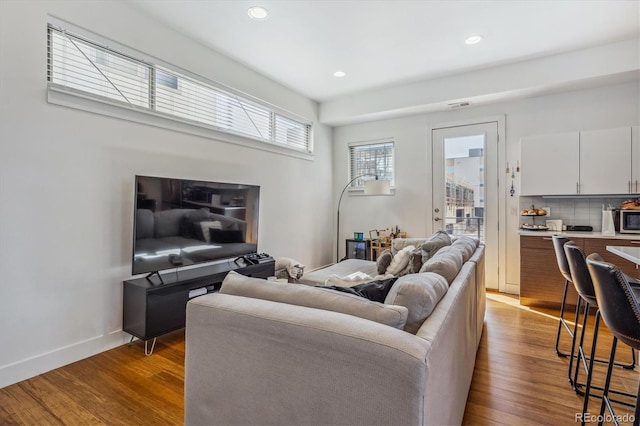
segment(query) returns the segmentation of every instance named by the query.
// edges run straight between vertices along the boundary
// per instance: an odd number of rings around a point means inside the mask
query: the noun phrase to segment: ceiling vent
[[[456,102],[458,103],[454,103],[448,104],[448,105],[450,109],[455,109],[468,106],[471,104],[468,102]]]

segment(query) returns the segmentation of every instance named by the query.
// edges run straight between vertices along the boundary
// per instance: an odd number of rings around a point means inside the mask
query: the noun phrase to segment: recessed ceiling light
[[[468,37],[465,41],[465,42],[467,45],[471,45],[479,43],[483,38],[483,36],[479,35],[475,35]]]
[[[258,20],[258,21],[267,19],[267,18],[269,14],[268,10],[262,7],[258,6],[253,6],[255,7],[250,7],[248,10],[248,14],[251,19]]]
[[[342,71],[337,71],[332,74],[336,77],[342,77],[346,76],[346,72]]]

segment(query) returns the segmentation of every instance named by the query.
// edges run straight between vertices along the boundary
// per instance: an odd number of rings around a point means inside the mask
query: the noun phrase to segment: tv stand
[[[160,283],[154,283],[149,276],[123,281],[123,331],[139,339],[145,341],[145,355],[151,355],[155,346],[157,337],[170,332],[184,327],[186,319],[186,304],[189,299],[197,296],[219,290],[222,282],[230,271],[234,271],[243,275],[260,278],[266,278],[275,274],[275,261],[253,264],[239,265],[232,260],[225,262],[192,269],[180,270],[162,276],[157,272],[151,275],[157,274],[160,278]],[[149,351],[147,343],[152,340],[151,348]]]

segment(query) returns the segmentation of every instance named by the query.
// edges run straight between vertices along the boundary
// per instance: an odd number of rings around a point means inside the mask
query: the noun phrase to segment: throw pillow
[[[391,262],[393,258],[391,251],[387,249],[388,250],[385,250],[378,256],[377,261],[377,270],[378,274],[382,275],[386,273],[386,271]]]
[[[330,289],[356,295],[372,301],[383,303],[396,280],[399,278],[388,278],[390,279],[377,280],[356,285],[351,287],[331,286],[320,286],[323,288]]]
[[[414,246],[410,245],[405,247],[396,254],[387,269],[385,274],[399,275],[399,273],[405,269],[409,261],[410,254],[415,248]]]
[[[412,334],[416,334],[421,325],[433,311],[438,303],[446,293],[449,287],[445,279],[441,276],[432,272],[428,272],[423,274],[414,274],[404,276],[398,279],[390,290],[385,300],[385,304],[390,304],[403,306],[408,309],[408,315],[406,324],[404,330]]]
[[[240,230],[225,230],[213,228],[209,228],[210,238],[211,243],[245,243],[244,238]]]
[[[222,229],[222,225],[220,221],[199,221],[200,229],[200,234],[203,238],[200,238],[208,244],[211,242],[210,229]]]
[[[423,259],[423,263],[430,258],[434,256],[437,251],[441,248],[445,246],[451,245],[451,238],[446,232],[442,231],[437,231],[429,240],[421,245],[422,250],[426,253],[426,258]]]
[[[424,262],[423,259],[423,255],[424,251],[420,248],[416,248],[410,253],[409,268],[410,266],[408,273],[418,273]]]

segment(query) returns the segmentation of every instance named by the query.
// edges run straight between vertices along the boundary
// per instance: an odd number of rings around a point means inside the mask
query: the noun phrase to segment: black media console
[[[228,272],[233,271],[248,276],[260,278],[266,278],[274,275],[275,261],[270,257],[255,264],[240,261],[237,263],[232,260],[199,268],[181,270],[162,274],[162,283],[157,275],[146,278],[139,278],[124,281],[123,304],[123,331],[145,341],[145,354],[150,355],[155,344],[155,338],[161,335],[184,327],[186,318],[186,304],[190,298],[218,290]],[[152,350],[148,352],[146,342],[153,339]]]

